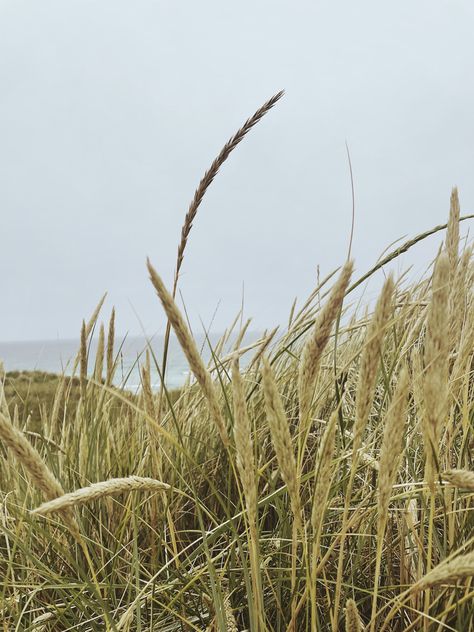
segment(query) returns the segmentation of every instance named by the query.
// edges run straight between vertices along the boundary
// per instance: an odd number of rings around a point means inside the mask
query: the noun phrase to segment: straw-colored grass
[[[474,267],[471,247],[462,240],[458,192],[452,194],[448,236],[431,273],[418,282],[392,277],[387,267],[403,252],[447,226],[427,230],[386,255],[362,276],[349,264],[324,279],[299,309],[294,304],[287,328],[248,345],[243,335],[230,336],[236,322],[212,351],[212,362],[206,367],[174,298],[150,263],[151,293],[154,287],[194,375],[177,394],[152,389],[152,362],[162,371],[165,361],[145,352],[139,365],[143,388],[137,397],[112,386],[117,362],[114,309],[107,330],[99,322],[101,302],[82,329],[82,344],[73,367],[76,377],[59,376],[51,393],[43,400],[33,429],[29,417],[31,401],[3,370],[0,376],[0,620],[4,630],[169,632],[188,631],[310,632],[374,630],[471,630],[474,619],[474,515],[472,510],[474,426]],[[369,279],[382,287],[376,306],[356,306],[356,288]],[[94,364],[86,357],[93,336],[97,336],[100,353]],[[211,175],[196,198],[198,208]]]

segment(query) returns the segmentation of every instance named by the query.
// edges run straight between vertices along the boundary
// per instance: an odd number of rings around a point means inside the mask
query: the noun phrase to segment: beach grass
[[[413,238],[362,274],[341,256],[341,268],[327,277],[300,308],[294,307],[287,326],[244,349],[236,320],[211,352],[211,362],[203,363],[171,288],[167,288],[149,261],[150,292],[156,291],[195,377],[176,393],[151,389],[150,367],[162,374],[167,361],[150,353],[143,355],[142,388],[136,396],[113,386],[115,312],[108,326],[99,329],[100,309],[83,326],[74,377],[3,374],[0,391],[0,619],[4,630],[221,631],[473,630],[474,518],[473,510],[474,378],[474,264],[469,246],[460,240],[461,217],[457,192],[453,191],[448,222],[445,242],[425,278],[416,283],[388,276],[376,305],[355,305],[353,290],[432,231]],[[98,334],[100,353],[91,367],[86,353],[92,336]],[[194,214],[178,253],[176,284]],[[28,416],[33,401],[38,412],[33,430]],[[258,121],[274,105],[275,99],[258,111]],[[235,332],[240,344],[228,345]]]

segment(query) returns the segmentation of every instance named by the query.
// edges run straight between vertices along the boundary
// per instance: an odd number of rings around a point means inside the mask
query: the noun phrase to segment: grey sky
[[[246,311],[260,329],[285,319],[295,295],[303,299],[315,284],[317,263],[325,274],[345,259],[350,225],[350,185],[344,142],[349,142],[354,168],[357,210],[354,252],[358,273],[366,270],[390,242],[404,235],[413,235],[446,219],[451,185],[459,185],[463,213],[474,210],[474,38],[474,9],[471,0],[326,1],[284,2],[275,0],[191,2],[123,0],[0,0],[0,144],[1,282],[0,340],[76,337],[83,317],[89,315],[103,291],[109,291],[107,309],[117,306],[119,331],[141,332],[136,312],[149,334],[164,328],[162,312],[145,272],[147,254],[169,284],[183,217],[200,177],[228,137],[272,94],[284,87],[287,96],[246,139],[223,168],[199,211],[185,258],[181,288],[193,322],[209,322],[217,302],[221,301],[213,329],[224,329],[238,309],[244,282]],[[397,271],[412,265],[420,273],[440,242],[440,236],[404,257]]]

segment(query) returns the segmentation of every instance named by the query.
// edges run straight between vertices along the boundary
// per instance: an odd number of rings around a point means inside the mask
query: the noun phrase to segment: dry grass
[[[170,486],[160,481],[150,478],[133,476],[123,478],[111,479],[93,484],[70,493],[61,495],[33,510],[33,513],[44,516],[51,513],[57,512],[61,512],[98,499],[122,493],[127,493],[133,491],[161,491],[170,489]]]
[[[38,429],[28,426],[28,399],[15,395],[9,376],[0,375],[0,618],[4,630],[168,632],[246,630],[253,632],[368,630],[471,630],[474,614],[472,587],[474,530],[473,512],[474,306],[472,249],[461,247],[458,195],[453,191],[447,240],[431,275],[416,284],[387,277],[373,313],[348,307],[347,295],[401,253],[443,227],[436,227],[396,249],[348,287],[351,264],[325,278],[298,311],[294,305],[286,332],[264,336],[257,344],[232,348],[229,331],[213,353],[213,365],[206,368],[174,299],[150,264],[150,278],[195,376],[177,395],[151,390],[151,357],[146,355],[141,370],[143,390],[137,398],[111,387],[115,365],[115,311],[106,329],[98,324],[101,303],[83,327],[75,380],[59,377],[54,394],[43,401]],[[195,212],[218,167],[241,138],[237,135],[200,185],[181,239],[185,246]],[[100,353],[93,368],[88,366],[86,351],[97,328]],[[245,125],[249,128],[279,99],[278,95]],[[38,519],[47,512],[60,511],[58,519]],[[254,354],[240,366],[235,358]],[[346,311],[338,318],[343,299]]]

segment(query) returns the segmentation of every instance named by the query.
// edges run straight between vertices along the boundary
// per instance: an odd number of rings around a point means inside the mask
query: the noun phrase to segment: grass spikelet
[[[335,321],[339,313],[353,270],[353,261],[348,261],[344,266],[337,281],[333,287],[330,294],[315,323],[302,352],[298,377],[298,391],[300,411],[300,422],[304,428],[308,421],[314,385],[319,369],[322,355],[330,336]]]
[[[357,461],[356,455],[361,445],[365,428],[373,401],[383,339],[388,322],[393,310],[393,303],[394,283],[391,274],[385,282],[367,331],[365,344],[362,352],[356,396],[356,406],[354,428],[353,452],[354,456],[353,463]]]
[[[468,295],[471,285],[468,278],[469,272],[469,268],[472,256],[472,247],[464,249],[457,266],[450,290],[449,302],[450,332],[450,352],[455,352],[459,344],[466,316],[466,310],[468,306]]]
[[[226,589],[224,592],[223,604],[226,627],[227,632],[239,632],[238,626],[233,611],[229,592]]]
[[[280,91],[272,97],[257,110],[227,142],[204,175],[195,192],[193,199],[190,204],[182,229],[181,238],[178,248],[176,272],[175,279],[177,280],[182,263],[187,242],[198,209],[207,190],[217,175],[220,168],[227,159],[231,153],[244,138],[247,134],[276,104],[284,95],[284,91]]]
[[[135,491],[151,491],[149,492],[161,491],[170,489],[169,485],[155,479],[145,477],[131,476],[130,477],[118,478],[91,484],[91,485],[60,496],[34,509],[32,513],[44,516],[54,512],[60,512],[98,499],[115,495],[119,493]]]
[[[452,469],[443,472],[442,477],[453,485],[458,488],[467,490],[474,491],[474,473],[473,471],[458,469]]]
[[[301,528],[301,506],[296,461],[288,421],[276,384],[272,369],[267,359],[263,356],[262,361],[263,365],[262,370],[264,396],[268,422],[275,451],[282,478],[286,485],[295,522],[297,528]]]
[[[459,251],[459,232],[460,206],[457,187],[454,187],[451,192],[449,217],[448,222],[446,240],[446,249],[449,261],[450,275],[450,280],[453,281],[458,261]]]
[[[258,628],[258,619],[263,617],[263,598],[260,571],[260,549],[258,535],[258,521],[256,471],[254,456],[254,447],[252,439],[252,429],[247,409],[243,383],[239,368],[238,360],[234,359],[232,366],[232,379],[234,410],[234,436],[237,458],[236,457],[237,467],[242,485],[248,517],[250,540],[249,545],[255,608],[254,613],[256,628]]]
[[[357,606],[353,599],[348,599],[346,603],[345,616],[345,632],[363,632],[364,627],[361,621]]]
[[[315,469],[316,481],[313,497],[311,521],[314,536],[317,540],[320,534],[322,523],[333,476],[334,468],[333,460],[338,417],[338,411],[334,411],[331,416],[322,437],[317,456]]]
[[[86,338],[88,338],[92,332],[94,328],[98,318],[101,309],[106,299],[107,293],[105,293],[100,300],[86,325]]]
[[[112,310],[108,328],[107,353],[106,358],[106,385],[109,386],[112,384],[113,377],[115,369],[114,362],[114,352],[115,330],[115,308],[112,308]]]
[[[399,463],[399,458],[403,450],[403,439],[407,413],[409,385],[409,376],[407,368],[403,368],[400,374],[391,405],[387,413],[380,455],[378,485],[377,520],[377,542],[376,565],[372,606],[371,630],[375,630],[378,587],[384,539],[388,516],[388,508],[393,486],[395,482]]]
[[[80,386],[81,396],[84,400],[87,378],[87,342],[86,325],[83,319],[81,330],[80,345]]]
[[[359,451],[361,447],[364,433],[372,405],[376,386],[377,375],[380,361],[383,340],[388,322],[393,312],[394,281],[391,274],[385,282],[375,308],[373,316],[368,327],[359,367],[359,374],[356,391],[355,414],[353,429],[352,461],[349,479],[345,493],[344,508],[342,522],[342,535],[339,551],[337,576],[334,602],[333,629],[337,622],[342,588],[342,579],[344,560],[344,547],[349,514],[349,509],[353,486],[359,460]]]
[[[148,415],[154,419],[156,418],[156,410],[153,395],[151,380],[150,354],[148,349],[146,352],[146,359],[145,366],[142,367],[141,372],[142,393],[144,402],[145,410]]]
[[[101,322],[97,347],[94,370],[94,380],[98,383],[102,383],[103,366],[105,346],[105,335],[104,326]]]
[[[234,436],[237,458],[236,457],[237,468],[240,476],[250,523],[255,525],[257,520],[256,512],[257,504],[257,491],[255,477],[254,449],[252,439],[252,430],[246,406],[243,384],[239,369],[238,361],[234,360],[232,364],[232,378],[234,409]]]
[[[422,591],[440,584],[451,583],[474,576],[474,552],[459,556],[449,561],[442,562],[435,567],[417,582],[411,586],[410,591],[412,593]]]
[[[396,478],[399,459],[403,449],[403,439],[407,413],[409,385],[409,377],[407,369],[403,368],[400,374],[391,405],[387,413],[380,455],[379,467],[377,515],[377,526],[378,540],[380,541],[383,537],[387,520],[387,512],[392,488]]]
[[[21,431],[14,427],[9,419],[0,412],[0,438],[26,470],[35,486],[39,489],[47,500],[52,500],[65,493],[60,483],[45,463],[36,449],[31,444]],[[79,530],[76,522],[73,516],[70,512],[64,512],[63,516],[68,527],[75,536],[78,536]]]
[[[190,367],[208,403],[210,411],[211,417],[217,428],[222,441],[226,447],[229,445],[228,435],[213,382],[204,364],[189,330],[173,298],[166,288],[161,278],[151,264],[147,259],[147,265],[151,281],[156,291],[171,325],[187,359]]]
[[[459,343],[459,347],[452,371],[450,385],[455,397],[457,397],[462,387],[463,377],[474,351],[474,305],[471,304],[466,316]]]
[[[251,130],[276,104],[285,95],[283,90],[277,93],[261,106],[226,143],[203,176],[195,192],[185,217],[181,232],[181,237],[178,247],[176,265],[171,296],[175,299],[178,283],[179,275],[184,258],[184,254],[192,227],[199,208],[207,190],[217,175],[221,167],[233,151]],[[171,324],[168,320],[164,338],[164,345],[162,371],[164,377],[166,372],[167,359]],[[161,394],[159,407],[161,407]]]
[[[439,457],[439,443],[443,425],[446,421],[447,413],[448,378],[448,312],[447,308],[449,293],[449,258],[443,251],[438,257],[436,262],[433,276],[432,297],[428,312],[424,355],[425,369],[423,384],[424,398],[424,405],[423,432],[425,439],[426,467],[425,476],[431,490],[434,491],[435,474]]]

